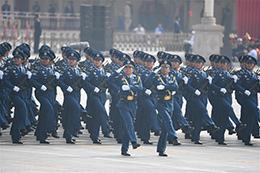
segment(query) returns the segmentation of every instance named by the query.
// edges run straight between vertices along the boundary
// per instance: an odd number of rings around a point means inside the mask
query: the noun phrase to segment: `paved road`
[[[156,144],[158,137],[152,136],[153,145],[143,145],[136,150],[130,149],[131,157],[125,157],[120,155],[120,144],[117,144],[115,140],[101,137],[103,145],[94,145],[89,138],[89,135],[85,129],[84,132],[77,140],[77,144],[73,145],[65,144],[65,140],[61,138],[57,139],[50,138],[51,145],[40,144],[35,141],[35,137],[31,134],[23,138],[24,145],[17,145],[11,144],[11,139],[6,130],[0,140],[0,172],[77,172],[164,172],[195,172],[220,173],[231,172],[242,173],[249,172],[253,173],[260,172],[260,140],[253,139],[254,147],[244,146],[241,141],[236,140],[236,135],[226,137],[227,146],[219,146],[212,140],[211,140],[206,132],[203,132],[201,141],[205,144],[201,146],[195,145],[188,140],[183,138],[183,134],[178,131],[178,135],[182,144],[181,146],[173,146],[168,144],[166,153],[170,156],[166,158],[157,156],[156,149]],[[58,135],[62,136],[62,130],[60,130]]]

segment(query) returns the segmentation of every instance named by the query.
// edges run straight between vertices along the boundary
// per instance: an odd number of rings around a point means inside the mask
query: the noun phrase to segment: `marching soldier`
[[[258,101],[257,92],[259,92],[259,77],[255,74],[253,72],[254,67],[257,62],[255,58],[249,55],[248,55],[244,57],[245,59],[245,64],[246,70],[242,70],[238,73],[237,74],[239,78],[238,82],[236,83],[238,84],[237,89],[243,102],[241,102],[241,111],[242,113],[241,117],[241,121],[247,125],[244,131],[239,136],[245,144],[245,145],[252,146],[254,145],[250,142],[251,138],[251,134],[253,134],[254,128],[260,120],[259,110],[258,105]]]
[[[202,68],[204,65],[205,61],[204,57],[203,57],[199,55],[194,55],[193,58],[194,64],[196,69],[193,72],[188,82],[187,89],[189,91],[190,95],[190,99],[192,111],[193,111],[191,121],[192,119],[192,124],[195,129],[193,130],[192,135],[192,142],[193,140],[195,144],[203,144],[199,141],[200,139],[200,135],[202,124],[204,123],[208,125],[208,131],[210,132],[214,132],[218,129],[210,117],[209,118],[208,112],[206,107],[207,105],[207,91],[205,91],[205,88],[207,88],[209,83],[210,84],[211,84],[212,78],[207,76],[203,71],[202,73]]]
[[[137,110],[136,98],[136,94],[143,89],[142,83],[140,77],[133,74],[135,66],[134,62],[130,60],[126,60],[123,65],[125,65],[119,69],[109,77],[110,82],[109,80],[110,86],[111,84],[113,88],[118,88],[120,97],[120,99],[117,104],[119,111],[124,123],[122,140],[121,155],[127,156],[131,155],[127,152],[129,147],[129,140],[132,144],[134,150],[135,149],[139,147],[141,145],[137,143],[137,141],[134,130],[133,119],[135,118],[136,108]],[[124,72],[122,74],[118,74],[123,70],[124,68]]]
[[[32,82],[32,86],[36,88],[35,93],[35,95],[37,99],[40,103],[40,108],[38,120],[38,124],[35,132],[36,140],[39,140],[41,144],[49,144],[49,142],[45,140],[49,137],[47,133],[51,133],[56,130],[55,123],[55,105],[56,101],[55,99],[56,95],[55,94],[56,86],[60,84],[59,80],[60,74],[50,69],[50,62],[52,58],[52,57],[51,53],[47,50],[42,50],[44,51],[40,51],[39,58],[40,56],[40,61],[41,65],[34,70],[32,78],[31,84]]]
[[[72,140],[72,135],[74,131],[78,131],[81,127],[80,122],[80,115],[81,111],[80,98],[80,92],[82,85],[82,79],[85,80],[86,76],[86,74],[81,72],[77,66],[77,64],[80,60],[80,54],[73,50],[67,53],[68,60],[68,63],[70,67],[69,69],[65,71],[61,77],[61,80],[64,84],[62,88],[62,90],[64,94],[64,101],[63,105],[64,109],[62,113],[62,122],[64,130],[64,135],[62,136],[66,139],[66,143],[71,144],[76,144]]]
[[[22,61],[24,60],[24,56],[23,52],[17,49],[13,51],[14,61],[14,65],[9,68],[5,71],[4,80],[4,85],[13,91],[10,93],[10,97],[12,101],[14,104],[15,109],[13,123],[11,128],[10,135],[12,136],[12,140],[14,144],[23,144],[20,139],[21,139],[21,135],[20,131],[25,130],[26,118],[27,116],[28,118],[28,112],[26,104],[24,100],[28,99],[27,98],[27,92],[26,94],[28,84],[26,81],[31,78],[32,73],[28,71],[22,67]]]
[[[236,130],[237,132],[242,130],[245,126],[236,116],[232,107],[232,99],[231,95],[233,91],[234,87],[231,85],[236,85],[237,79],[238,79],[236,75],[232,76],[227,72],[227,68],[230,62],[230,59],[226,56],[222,55],[221,57],[220,55],[220,68],[213,79],[212,85],[211,86],[212,90],[216,93],[214,99],[214,107],[218,110],[216,114],[215,115],[215,122],[218,127],[220,127],[220,130],[216,132],[216,143],[217,141],[219,145],[227,145],[224,141],[224,135],[226,128],[228,128],[230,123],[229,122],[229,118],[231,118],[233,122],[237,125]]]
[[[172,67],[171,71],[173,72],[178,83],[179,88],[178,89],[174,95],[174,109],[172,118],[175,130],[177,130],[177,128],[179,125],[180,123],[183,132],[186,133],[187,133],[193,130],[184,117],[183,118],[182,107],[183,101],[182,96],[181,94],[185,87],[188,82],[188,78],[180,73],[179,72],[179,67],[182,62],[182,60],[180,56],[176,55],[171,55],[169,59],[171,61]]]
[[[109,130],[108,117],[107,113],[104,106],[107,98],[106,97],[106,91],[107,87],[105,84],[106,77],[106,73],[102,67],[102,63],[105,61],[104,56],[100,53],[102,52],[96,52],[96,53],[93,57],[94,68],[93,69],[90,73],[85,83],[88,87],[84,87],[85,91],[86,91],[88,96],[87,105],[87,110],[88,112],[92,117],[90,124],[89,130],[91,139],[92,139],[93,143],[97,144],[101,144],[99,137],[99,133],[100,125],[102,128],[102,132],[104,135],[104,137],[111,138]]]
[[[159,74],[153,73],[149,75],[144,82],[146,88],[150,88],[153,86],[157,87],[156,88],[157,96],[157,106],[158,114],[160,117],[162,121],[162,130],[159,139],[157,147],[157,151],[159,154],[159,156],[168,156],[165,153],[166,146],[168,134],[171,139],[170,140],[171,142],[172,140],[175,145],[181,145],[178,140],[178,139],[177,135],[173,126],[172,119],[171,117],[174,109],[172,92],[176,91],[178,89],[178,85],[174,75],[171,72],[170,74],[171,62],[167,60],[163,60],[160,63],[161,70],[159,67],[160,72]]]

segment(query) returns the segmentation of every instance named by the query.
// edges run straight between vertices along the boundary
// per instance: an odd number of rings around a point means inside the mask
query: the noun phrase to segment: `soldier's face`
[[[246,67],[247,70],[252,71],[253,71],[253,69],[255,66],[255,64],[253,63],[245,63]]]
[[[135,69],[131,66],[126,66],[125,68],[124,66],[124,71],[127,76],[131,76],[133,74],[134,70]]]
[[[195,68],[199,70],[202,70],[202,68],[204,65],[204,63],[202,62],[196,62],[195,64]]]
[[[245,62],[240,62],[240,67],[244,69],[245,67]]]
[[[178,61],[174,61],[170,62],[172,63],[172,69],[174,69],[174,70],[179,68],[180,64]]]
[[[3,56],[0,57],[0,63],[3,59]]]
[[[14,63],[16,66],[20,66],[22,63],[22,59],[19,57],[15,57],[14,59]]]
[[[69,62],[69,66],[74,67],[76,67],[77,63],[76,59],[69,59],[68,64]]]
[[[42,65],[46,67],[49,67],[50,63],[50,59],[49,59],[43,58],[45,59],[40,59],[41,66]]]
[[[225,70],[226,71],[229,64],[226,62],[221,62],[220,65],[220,69]]]
[[[168,66],[161,66],[161,73],[165,76],[167,76],[170,71],[170,67]]]
[[[95,67],[100,68],[102,65],[102,61],[98,59],[94,60],[94,63]]]
[[[154,64],[154,62],[152,61],[145,61],[145,67],[149,69],[152,68],[153,68]]]

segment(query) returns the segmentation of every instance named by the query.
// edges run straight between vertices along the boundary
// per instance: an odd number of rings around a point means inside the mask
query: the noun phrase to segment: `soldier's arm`
[[[37,89],[39,89],[40,90],[42,85],[42,83],[41,85],[38,81],[39,77],[38,71],[34,71],[32,75],[32,77],[30,81],[30,84]]]
[[[12,72],[8,70],[6,70],[4,74],[3,80],[3,84],[7,87],[11,89],[13,89],[15,85],[13,85],[10,81],[10,77]]]
[[[136,83],[134,83],[131,85],[130,86],[130,90],[133,90],[135,92],[143,90],[143,87],[142,82],[140,76],[138,76],[137,79]]]
[[[217,84],[219,77],[220,74],[218,72],[213,79],[212,81],[212,85],[211,83],[210,87],[213,91],[218,92],[220,91],[221,87],[220,88]]]
[[[176,78],[175,76],[173,79],[173,81],[170,81],[173,83],[165,84],[165,89],[167,89],[171,91],[176,91],[178,88],[178,84]]]

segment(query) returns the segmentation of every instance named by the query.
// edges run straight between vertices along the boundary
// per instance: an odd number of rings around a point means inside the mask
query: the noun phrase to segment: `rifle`
[[[47,79],[47,83],[45,85],[47,88],[47,90],[52,91],[54,91],[55,87],[55,83],[54,83],[56,79],[56,77],[57,76],[53,75],[51,76]]]
[[[182,90],[184,85],[184,80],[180,79],[182,80],[179,80],[178,85],[179,87],[177,91],[176,92],[176,93],[181,95],[182,94]]]
[[[201,82],[199,90],[200,92],[206,95],[208,93],[209,87],[209,82],[206,78],[203,82]]]
[[[253,95],[257,93],[259,88],[259,81],[260,80],[256,79],[251,86],[249,90],[251,93],[252,95],[253,93]]]
[[[82,76],[77,76],[73,81],[73,85],[72,86],[73,90],[78,91],[80,91],[82,82]]]
[[[228,94],[229,92],[231,94],[233,92],[234,88],[234,80],[235,79],[231,78],[227,80],[225,88],[226,88]]]
[[[21,89],[19,90],[23,91],[27,90],[28,80],[28,76],[27,75],[23,75],[20,79],[18,85],[17,86]]]
[[[99,89],[103,92],[105,92],[108,87],[107,81],[108,77],[107,76],[103,76],[100,80],[98,86]]]

